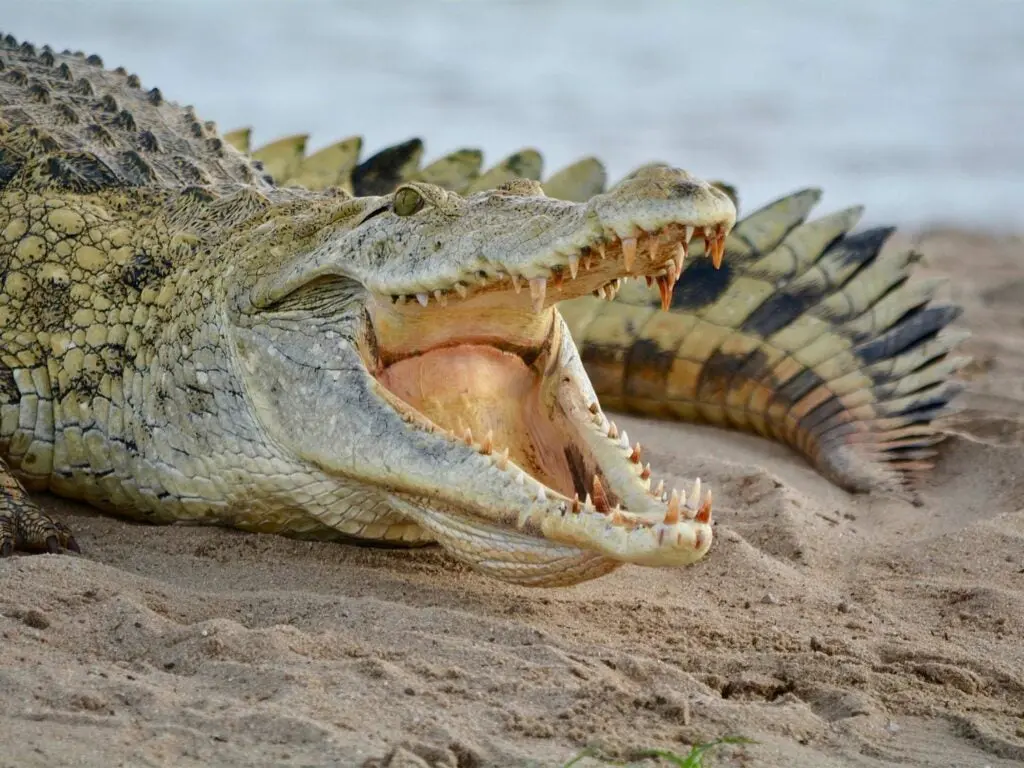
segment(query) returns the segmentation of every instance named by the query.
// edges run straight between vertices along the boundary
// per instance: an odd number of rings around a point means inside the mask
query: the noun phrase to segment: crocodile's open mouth
[[[480,281],[479,285],[411,297],[376,296],[369,304],[374,349],[363,351],[368,365],[395,408],[426,428],[467,444],[492,458],[495,468],[518,475],[521,483],[535,485],[542,501],[565,501],[561,508],[576,515],[597,513],[622,526],[672,525],[686,518],[705,524],[710,520],[710,492],[701,493],[699,480],[689,493],[665,492],[662,484],[654,485],[640,445],[633,445],[601,411],[568,332],[552,304],[593,292],[611,300],[623,275],[657,282],[667,306],[694,228],[672,224],[661,231],[623,240],[613,237],[572,256],[560,256],[568,263],[552,268],[548,276],[523,277],[506,275]],[[724,229],[707,228],[707,253],[718,263],[724,247]],[[695,549],[701,551],[707,546],[698,531]]]

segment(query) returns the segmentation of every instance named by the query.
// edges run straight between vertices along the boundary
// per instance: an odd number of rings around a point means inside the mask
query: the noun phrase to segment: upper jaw
[[[369,291],[394,303],[417,302],[421,305],[464,299],[473,294],[497,290],[518,292],[528,287],[524,303],[536,312],[555,302],[606,289],[618,279],[631,275],[662,276],[673,282],[692,236],[704,237],[710,254],[717,262],[721,257],[725,236],[735,223],[736,207],[724,192],[677,169],[655,167],[584,203],[572,203],[535,196],[482,193],[465,200],[438,219],[411,223],[409,232],[398,237],[409,254],[392,256],[377,264],[363,282]]]

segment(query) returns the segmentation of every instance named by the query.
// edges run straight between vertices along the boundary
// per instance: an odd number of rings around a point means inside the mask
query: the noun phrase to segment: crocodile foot
[[[6,471],[0,462],[0,558],[13,555],[15,551],[59,553],[69,551],[78,553],[80,549],[68,526],[43,513],[29,498],[17,480]]]

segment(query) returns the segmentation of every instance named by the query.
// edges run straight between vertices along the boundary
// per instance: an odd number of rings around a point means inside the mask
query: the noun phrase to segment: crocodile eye
[[[410,216],[421,210],[424,204],[424,199],[420,192],[413,187],[409,186],[405,186],[398,189],[395,193],[393,207],[394,212],[399,216]]]

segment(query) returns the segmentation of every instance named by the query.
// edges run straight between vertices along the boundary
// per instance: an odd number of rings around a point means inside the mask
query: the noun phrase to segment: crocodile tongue
[[[548,487],[570,495],[574,486],[564,446],[567,437],[552,417],[550,401],[546,404],[543,378],[518,355],[486,345],[465,344],[436,349],[394,363],[379,376],[379,381],[389,390],[435,423],[472,443],[479,440],[486,451],[507,449],[511,461]]]

